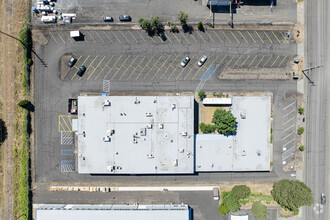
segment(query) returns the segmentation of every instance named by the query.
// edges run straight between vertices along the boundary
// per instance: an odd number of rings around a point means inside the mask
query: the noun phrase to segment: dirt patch
[[[226,109],[223,107],[219,107],[207,106],[203,106],[204,121],[202,121],[206,124],[208,124],[212,123],[212,120],[214,112],[218,109]]]
[[[70,59],[72,56],[72,54],[66,54],[61,57],[60,63],[61,77],[60,75],[61,80],[64,80],[69,73],[70,69],[67,64]]]
[[[247,79],[256,79],[260,80],[275,79],[285,80],[290,79],[292,78],[292,74],[290,73],[290,69],[265,69],[259,68],[261,69],[225,69],[218,73],[219,77],[217,78],[222,79],[234,79],[238,80]]]

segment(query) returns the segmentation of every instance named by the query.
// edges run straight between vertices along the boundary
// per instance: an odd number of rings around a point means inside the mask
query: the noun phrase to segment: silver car
[[[205,62],[207,60],[207,56],[205,55],[203,55],[203,56],[198,63],[198,66],[202,66]]]
[[[185,67],[190,60],[191,59],[187,56],[181,63],[181,66],[184,67]]]

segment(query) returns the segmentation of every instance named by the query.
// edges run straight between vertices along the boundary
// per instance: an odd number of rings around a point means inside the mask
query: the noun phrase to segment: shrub
[[[188,15],[182,11],[180,11],[178,15],[178,20],[180,21],[181,25],[186,25],[188,20]]]
[[[304,146],[303,145],[299,147],[300,152],[301,151],[304,151]]]
[[[221,109],[217,109],[214,113],[212,121],[214,123],[215,127],[220,134],[223,134],[228,135],[233,134],[236,130],[236,119],[232,114],[230,111],[228,111]]]
[[[223,203],[221,203],[218,208],[218,210],[222,215],[226,215],[229,211],[228,207]]]
[[[238,211],[240,209],[240,205],[237,198],[231,193],[228,193],[223,199],[223,203],[228,207],[229,211],[234,212]]]
[[[150,20],[151,30],[154,31],[154,32],[163,30],[163,26],[159,18],[160,17],[152,17]]]
[[[29,105],[29,101],[27,100],[21,100],[17,105],[20,107],[25,108]]]
[[[202,21],[198,22],[197,27],[200,31],[204,31],[204,27],[202,22],[200,22]]]
[[[298,129],[298,133],[299,135],[303,134],[304,130],[304,127],[299,127]]]
[[[174,22],[168,21],[168,23],[167,23],[170,28],[171,28],[171,32],[178,32],[178,28],[177,28],[176,24],[172,23]]]
[[[291,211],[296,211],[302,206],[310,206],[313,204],[314,200],[313,198],[311,189],[302,182],[298,180],[292,180],[284,179],[274,183],[273,188],[271,191],[271,194],[273,198],[281,207],[286,208]]]
[[[202,132],[203,133],[210,133],[214,132],[215,128],[214,125],[210,124],[201,123],[200,125],[200,129]]]
[[[204,91],[202,90],[201,89],[198,93],[198,97],[199,95],[200,100],[203,100],[206,96]]]
[[[303,115],[302,114],[304,113],[304,109],[305,108],[301,107],[298,109],[299,114]]]
[[[266,218],[267,212],[267,207],[260,202],[262,201],[258,201],[254,203],[253,202],[252,208],[251,210],[253,215],[258,218]]]
[[[234,186],[231,191],[232,193],[238,200],[247,198],[251,192],[250,188],[245,185],[236,185],[238,186]]]

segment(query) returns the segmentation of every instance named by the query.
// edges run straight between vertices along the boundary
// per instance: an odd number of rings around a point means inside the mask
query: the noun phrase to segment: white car
[[[181,63],[181,66],[184,67],[185,67],[190,60],[191,59],[187,56]]]
[[[202,66],[205,62],[207,60],[207,56],[205,54],[200,60],[198,63],[198,66]]]

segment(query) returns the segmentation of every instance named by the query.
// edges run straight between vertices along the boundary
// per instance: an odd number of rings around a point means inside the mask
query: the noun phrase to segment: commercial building
[[[206,134],[200,134],[196,135],[196,172],[207,172],[230,171],[270,171],[270,155],[271,113],[271,96],[259,96],[253,97],[241,96],[239,97],[232,97],[232,102],[231,111],[237,121],[236,135]]]
[[[139,219],[148,220],[170,220],[191,220],[191,210],[188,205],[184,204],[176,205],[169,205],[44,205],[36,209],[36,220],[105,220],[135,220]]]
[[[192,96],[78,96],[78,115],[77,128],[78,150],[78,173],[86,174],[167,174],[194,173],[194,100]]]

